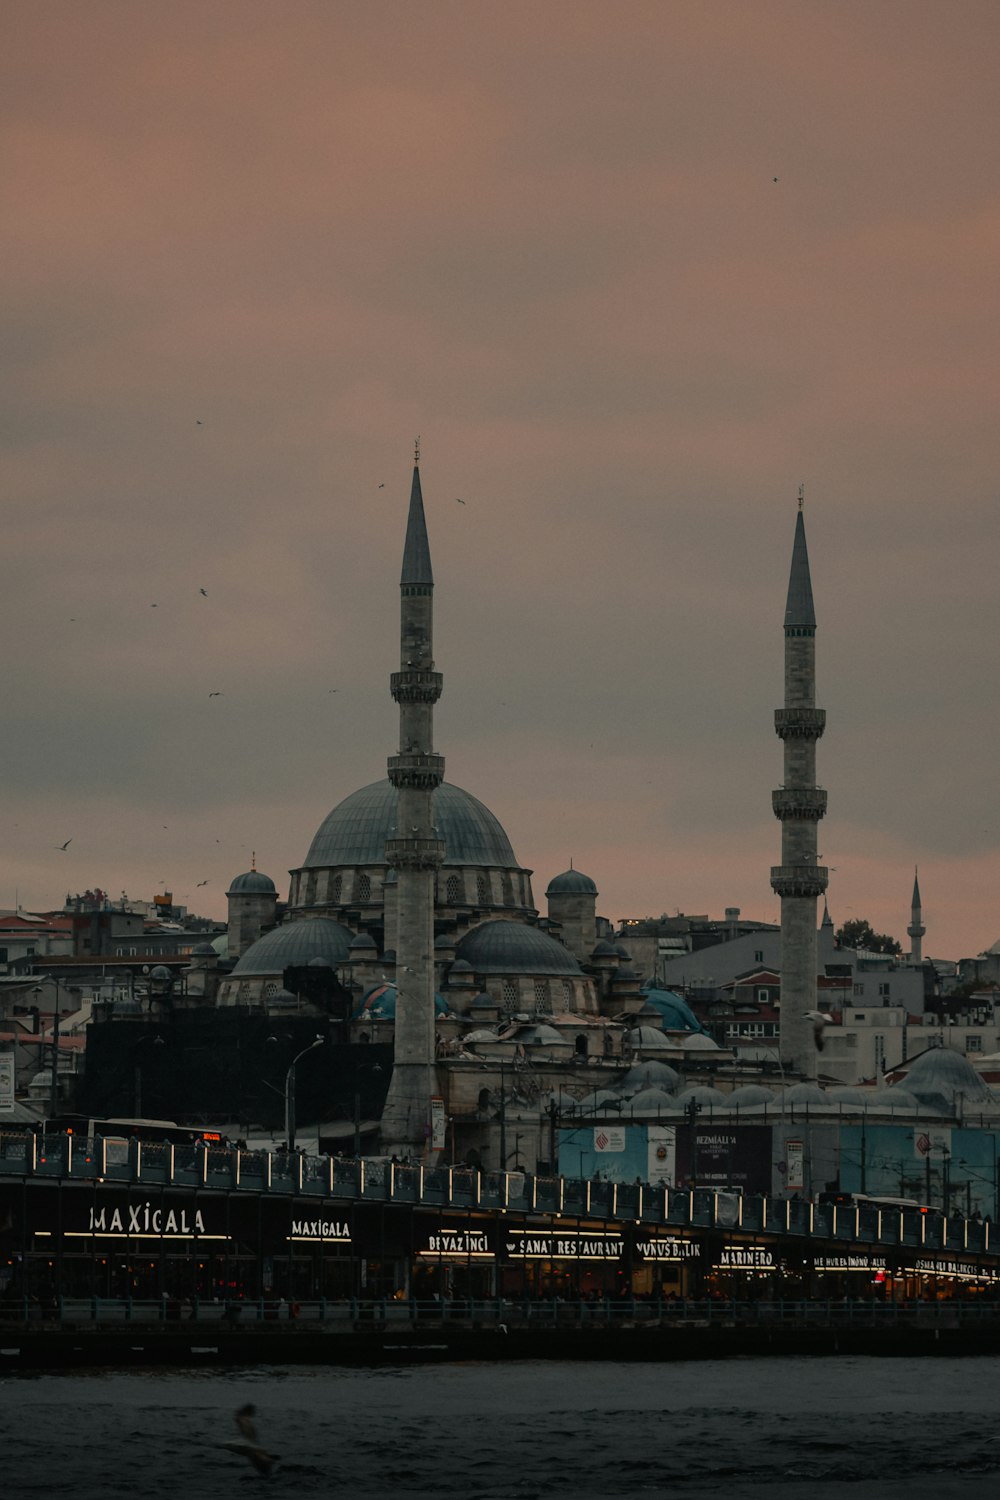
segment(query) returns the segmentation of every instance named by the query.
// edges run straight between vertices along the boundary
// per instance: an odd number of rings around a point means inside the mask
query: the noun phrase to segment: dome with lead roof
[[[319,827],[302,866],[307,869],[385,864],[385,841],[401,836],[398,827],[398,793],[387,778],[362,788],[348,796],[330,812]],[[507,836],[496,817],[477,798],[458,787],[444,781],[434,792],[433,813],[437,836],[445,842],[445,865],[466,865],[520,869]]]

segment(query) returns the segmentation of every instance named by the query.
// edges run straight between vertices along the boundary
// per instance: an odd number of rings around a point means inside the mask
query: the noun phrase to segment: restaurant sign
[[[759,1246],[725,1246],[722,1251],[721,1258],[716,1264],[716,1269],[733,1270],[741,1270],[774,1269],[776,1264],[775,1254],[772,1250]]]
[[[508,1258],[512,1260],[532,1260],[617,1261],[621,1257],[623,1245],[622,1234],[606,1233],[574,1233],[560,1234],[538,1233],[532,1230],[507,1230],[505,1240],[505,1247]]]
[[[645,1261],[668,1262],[677,1262],[700,1258],[701,1249],[698,1242],[674,1237],[654,1237],[645,1239],[636,1239],[635,1246],[638,1256]]]
[[[151,1200],[131,1201],[119,1199],[90,1205],[84,1227],[65,1229],[66,1237],[109,1239],[215,1240],[228,1238],[220,1229],[224,1227],[207,1218],[204,1211],[190,1202],[173,1206]]]
[[[300,1242],[318,1242],[351,1243],[351,1233],[349,1224],[345,1221],[320,1218],[312,1219],[292,1218],[291,1231],[287,1238],[291,1241]]]
[[[968,1261],[946,1256],[919,1257],[913,1266],[905,1269],[912,1274],[931,1275],[974,1280],[997,1280],[997,1269],[981,1266],[974,1261]]]
[[[816,1272],[865,1272],[872,1273],[885,1270],[885,1262],[883,1258],[877,1258],[865,1253],[846,1253],[814,1257],[813,1267]]]

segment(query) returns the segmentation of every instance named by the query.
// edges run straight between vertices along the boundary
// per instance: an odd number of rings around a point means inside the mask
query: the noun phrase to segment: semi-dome
[[[499,919],[483,923],[466,934],[456,946],[458,957],[467,960],[477,974],[511,975],[516,974],[568,976],[582,976],[582,972],[575,958],[563,945],[537,928],[518,922]]]
[[[397,1001],[397,990],[395,985],[384,981],[366,992],[359,1003],[354,1014],[357,1019],[395,1020]],[[434,1000],[435,1016],[440,1017],[448,1014],[448,1004],[440,994],[435,994]]]
[[[655,988],[644,991],[645,1003],[655,1009],[661,1015],[664,1030],[698,1033],[702,1031],[701,1025],[685,1000],[674,992]]]
[[[329,813],[317,831],[303,864],[304,868],[322,868],[384,864],[386,839],[398,837],[398,793],[387,778],[362,788],[348,796]],[[445,781],[434,791],[433,815],[438,837],[445,841],[445,865],[473,865],[520,869],[503,827],[488,808],[464,790]]]
[[[546,890],[546,896],[557,895],[582,894],[597,896],[598,890],[594,881],[580,871],[571,868],[553,878]]]
[[[229,888],[228,895],[241,894],[276,894],[276,888],[272,878],[261,872],[253,869],[235,877]]]
[[[345,927],[329,918],[316,917],[279,926],[253,943],[239,959],[233,970],[233,975],[251,975],[281,973],[289,966],[305,966],[317,957],[326,958],[333,966],[347,959],[353,934]]]

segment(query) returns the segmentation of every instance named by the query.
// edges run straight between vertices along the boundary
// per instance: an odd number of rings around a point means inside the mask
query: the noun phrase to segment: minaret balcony
[[[792,820],[817,822],[826,814],[828,793],[823,788],[794,788],[786,787],[772,792],[772,805],[775,816],[781,821]]]
[[[421,790],[434,790],[444,779],[445,762],[444,757],[436,754],[408,752],[388,757],[388,778],[394,787]]]
[[[829,872],[827,867],[803,865],[772,867],[770,881],[773,890],[780,897],[817,898],[827,889]]]
[[[781,739],[818,739],[823,735],[826,719],[826,712],[822,709],[804,707],[781,708],[775,711],[775,731]]]
[[[445,841],[435,838],[410,837],[386,840],[385,857],[387,865],[398,870],[435,870],[443,863],[446,851]]]
[[[443,674],[435,671],[422,669],[409,669],[390,674],[391,696],[400,704],[414,703],[434,703],[440,698],[443,688]]]

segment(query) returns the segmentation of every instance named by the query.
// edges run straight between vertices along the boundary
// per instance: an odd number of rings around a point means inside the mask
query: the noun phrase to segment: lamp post
[[[293,1058],[287,1070],[284,1091],[286,1133],[289,1152],[294,1149],[295,1139],[295,1089],[296,1067],[301,1058],[317,1047],[325,1043],[325,1036],[317,1035],[313,1041]]]

